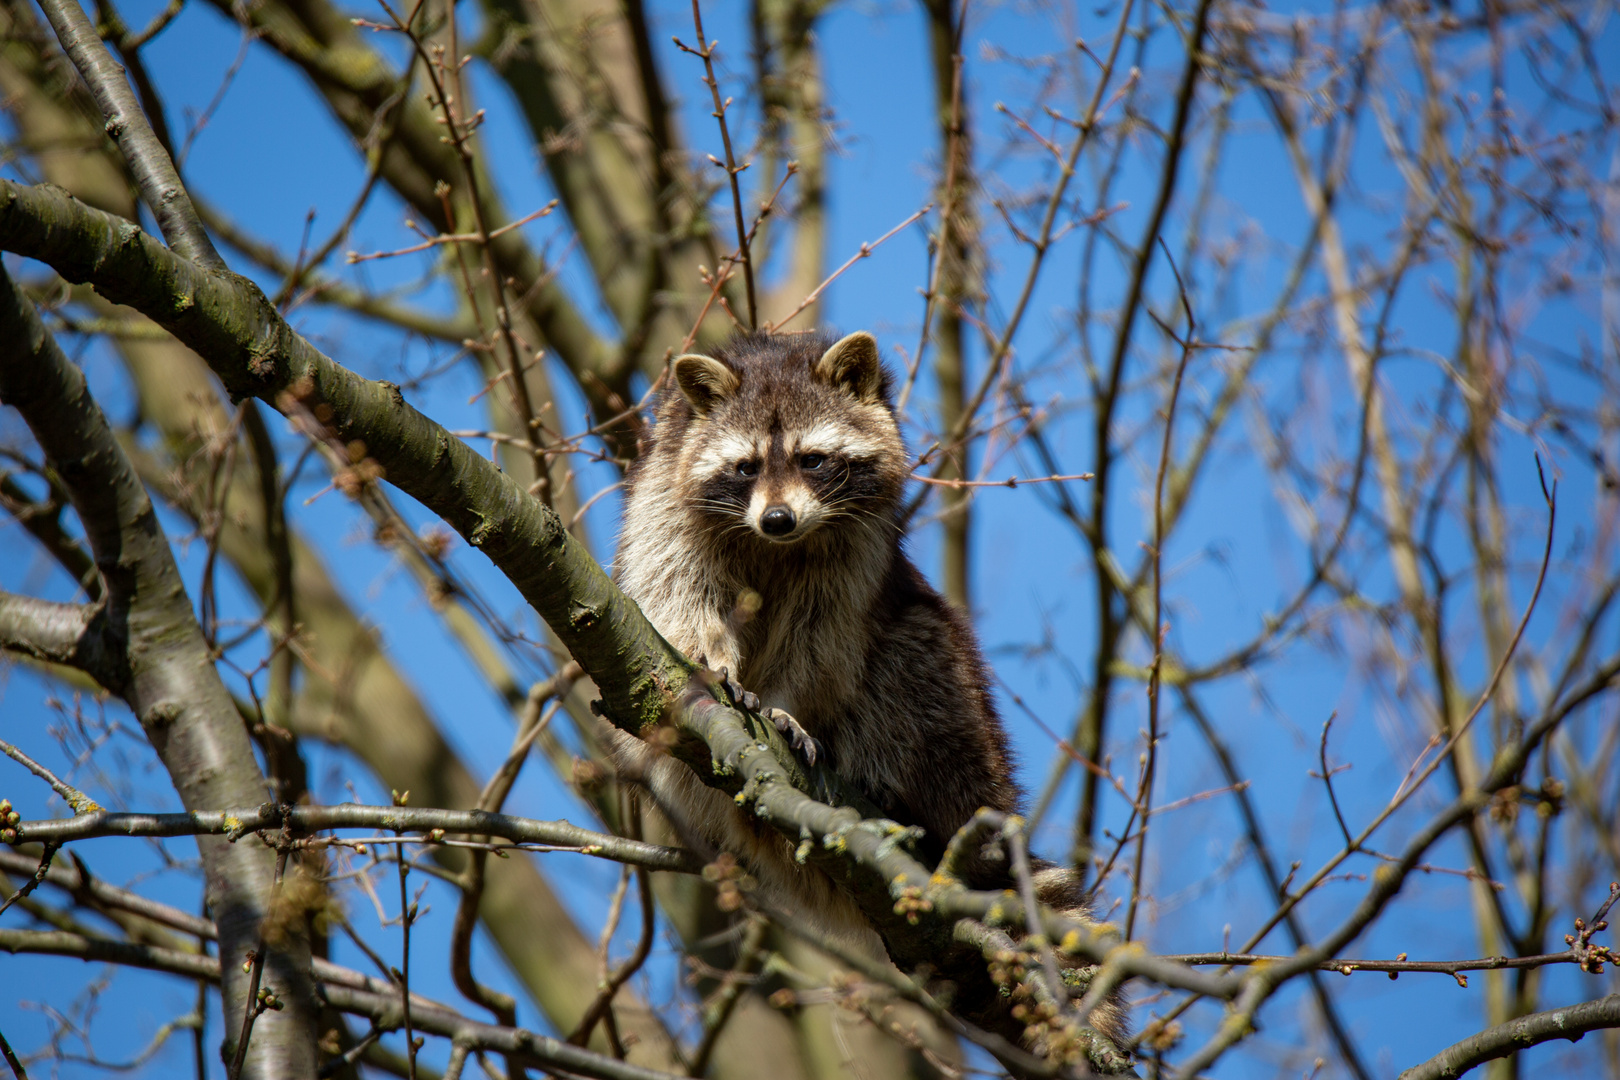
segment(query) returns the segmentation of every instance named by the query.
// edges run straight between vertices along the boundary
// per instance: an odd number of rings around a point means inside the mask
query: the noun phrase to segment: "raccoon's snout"
[[[768,508],[760,518],[760,527],[765,534],[774,537],[784,537],[792,533],[798,522],[792,509],[785,505],[778,504]]]

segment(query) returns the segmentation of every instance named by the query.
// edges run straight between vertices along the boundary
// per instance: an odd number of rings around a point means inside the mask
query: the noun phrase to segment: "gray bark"
[[[112,659],[102,666],[103,685],[130,704],[188,810],[258,804],[268,792],[240,715],[216,670],[153,506],[90,392],[82,373],[64,354],[0,266],[0,401],[18,409],[73,500],[105,586],[97,647]],[[248,990],[241,959],[256,946],[273,894],[273,854],[265,845],[199,836],[208,904],[220,929],[226,1028],[243,1015]],[[243,1075],[251,1078],[308,1077],[315,1071],[309,943],[300,918],[277,920],[287,928],[268,952],[264,978],[287,1006],[258,1018]]]

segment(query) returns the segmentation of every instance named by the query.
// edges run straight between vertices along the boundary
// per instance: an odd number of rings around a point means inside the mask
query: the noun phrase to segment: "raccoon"
[[[689,657],[730,674],[809,756],[819,754],[834,771],[892,819],[924,829],[919,853],[933,865],[952,835],[981,807],[1016,813],[1022,802],[1007,737],[990,693],[988,671],[969,620],[928,583],[903,550],[902,497],[911,467],[891,401],[891,382],[872,334],[859,331],[836,341],[822,335],[740,336],[709,355],[679,355],[655,407],[655,420],[628,475],[615,578],[663,635]],[[615,729],[613,755],[621,774],[644,785],[676,825],[743,859],[773,898],[834,929],[873,936],[853,903],[823,875],[795,864],[790,844],[698,779],[686,766]],[[1070,872],[1042,862],[1035,877],[1041,898],[1081,915],[1081,902]],[[986,861],[972,870],[974,887],[1008,887],[1006,864]]]

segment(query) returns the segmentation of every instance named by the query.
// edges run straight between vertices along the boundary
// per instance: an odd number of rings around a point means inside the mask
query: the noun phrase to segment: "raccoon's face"
[[[858,332],[838,342],[817,357],[787,345],[764,346],[725,362],[708,356],[684,355],[675,360],[674,379],[694,414],[683,443],[687,499],[700,514],[772,544],[793,545],[822,530],[839,526],[872,529],[890,515],[904,478],[905,456],[893,414],[884,399],[884,376],[873,336]]]

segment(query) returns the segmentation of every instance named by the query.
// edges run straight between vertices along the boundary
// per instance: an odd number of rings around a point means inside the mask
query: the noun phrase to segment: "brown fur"
[[[676,648],[730,674],[769,710],[787,711],[818,744],[833,769],[890,817],[925,829],[920,854],[936,863],[950,837],[981,807],[1018,813],[1022,802],[1007,737],[991,697],[987,670],[970,621],[935,591],[904,553],[900,513],[909,464],[890,400],[889,379],[870,334],[835,341],[819,335],[738,337],[708,357],[680,356],[656,405],[655,423],[626,479],[625,514],[615,572],[621,585]],[[858,933],[866,928],[852,904],[824,876],[794,864],[787,840],[759,828],[724,795],[706,787],[683,765],[618,732],[612,736],[620,770],[645,784],[676,823],[746,860],[773,895],[825,923]],[[1046,864],[1038,883],[1042,898],[1084,914],[1071,874]],[[1006,862],[984,860],[971,871],[975,887],[1008,887]],[[786,509],[796,525],[791,533],[773,537],[765,515]]]

